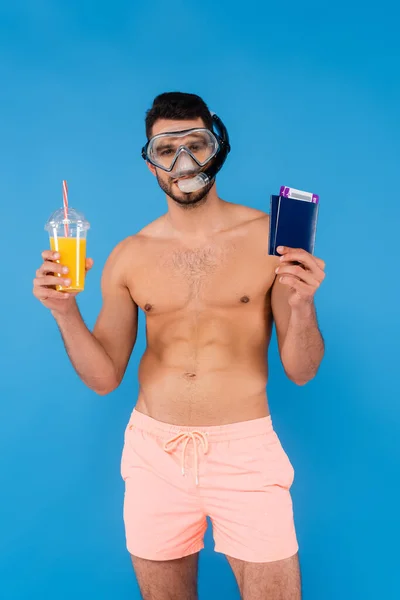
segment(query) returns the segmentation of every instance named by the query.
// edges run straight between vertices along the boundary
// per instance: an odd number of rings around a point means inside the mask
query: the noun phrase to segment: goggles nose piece
[[[193,175],[197,174],[200,170],[199,166],[186,151],[182,149],[179,154],[176,160],[173,170],[170,174],[171,178],[178,178],[189,175]]]

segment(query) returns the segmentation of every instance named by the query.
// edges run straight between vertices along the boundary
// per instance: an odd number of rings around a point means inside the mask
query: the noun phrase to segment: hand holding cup
[[[60,255],[58,252],[54,252],[50,250],[46,250],[42,252],[43,263],[36,272],[36,276],[33,282],[33,295],[47,308],[65,314],[70,310],[75,298],[79,291],[75,290],[67,291],[58,291],[57,288],[61,285],[68,290],[71,281],[68,277],[68,267],[59,263]],[[87,258],[85,262],[85,272],[87,273],[93,266],[94,262],[92,258]]]

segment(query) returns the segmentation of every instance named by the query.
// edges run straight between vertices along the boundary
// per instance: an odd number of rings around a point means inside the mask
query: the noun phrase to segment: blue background
[[[122,515],[123,484],[119,472],[123,431],[137,395],[137,365],[144,348],[144,319],[140,316],[140,334],[123,385],[109,397],[99,397],[86,388],[74,373],[51,315],[31,296],[32,280],[48,242],[43,226],[50,213],[61,204],[61,180],[68,179],[71,205],[83,210],[91,223],[88,252],[96,261],[80,304],[86,323],[92,327],[101,305],[99,284],[102,267],[114,244],[166,211],[165,199],[140,158],[144,113],[158,92],[176,90],[199,93],[226,122],[234,148],[217,183],[222,198],[268,211],[270,194],[284,184],[320,193],[321,204],[316,253],[327,262],[327,277],[317,296],[319,322],[326,341],[326,356],[317,378],[302,389],[285,379],[274,339],[270,351],[271,377],[268,389],[275,426],[297,471],[293,494],[302,565],[305,600],[399,599],[398,539],[400,534],[398,507],[400,462],[398,368],[400,330],[398,312],[400,290],[398,236],[400,217],[397,189],[399,174],[400,47],[394,3],[337,2],[333,4],[191,1],[162,2],[14,0],[0,3],[1,252],[2,256],[0,422],[0,597],[4,600],[135,599],[139,595],[124,542]],[[213,553],[210,533],[200,566],[200,599],[238,598],[235,582],[223,557]]]

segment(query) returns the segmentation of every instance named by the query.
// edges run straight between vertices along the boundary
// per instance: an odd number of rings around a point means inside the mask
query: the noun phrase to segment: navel
[[[184,373],[184,376],[188,378],[195,378],[196,376],[196,374],[191,372],[188,372]]]
[[[240,298],[240,302],[244,303],[248,303],[250,300],[248,296],[244,296]]]

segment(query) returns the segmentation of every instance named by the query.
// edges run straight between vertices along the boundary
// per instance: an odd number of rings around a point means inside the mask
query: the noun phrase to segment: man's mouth
[[[195,177],[196,173],[191,173],[193,174],[188,174],[180,177],[173,180],[173,183],[177,185],[177,183],[181,180],[187,179],[191,179],[191,178]]]

